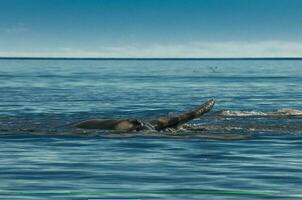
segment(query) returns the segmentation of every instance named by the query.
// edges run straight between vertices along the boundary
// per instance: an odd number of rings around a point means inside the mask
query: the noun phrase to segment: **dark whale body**
[[[149,122],[145,122],[135,119],[92,119],[80,122],[74,125],[74,126],[78,128],[89,129],[104,129],[117,131],[126,132],[145,130],[150,129],[158,131],[164,130],[170,128],[176,128],[188,122],[189,121],[199,117],[204,114],[210,111],[214,105],[215,101],[211,98],[210,100],[190,111],[182,113],[176,116],[170,117],[161,117],[157,119],[153,120]]]
[[[89,120],[83,121],[76,124],[75,127],[79,128],[88,129],[105,129],[109,130],[126,131],[133,131],[142,124],[137,120],[125,119],[113,120],[115,119],[91,119]]]

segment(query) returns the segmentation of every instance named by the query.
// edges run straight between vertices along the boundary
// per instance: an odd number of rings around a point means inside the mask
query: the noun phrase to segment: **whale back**
[[[77,128],[92,129],[104,129],[108,130],[125,131],[129,131],[137,129],[140,125],[140,124],[137,120],[123,119],[116,120],[112,119],[92,119],[84,121],[78,123],[73,126]]]

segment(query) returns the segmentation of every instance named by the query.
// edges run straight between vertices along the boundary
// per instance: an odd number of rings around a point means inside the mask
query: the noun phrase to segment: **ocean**
[[[115,60],[0,59],[0,199],[302,199],[302,60]],[[120,134],[99,130],[88,131],[72,128],[72,124],[86,119],[97,118],[133,118],[148,120],[167,115],[172,116],[193,108],[213,97],[217,101],[212,111],[188,124],[193,127],[202,127],[204,131],[195,131],[181,130],[174,132],[149,133],[143,132]]]

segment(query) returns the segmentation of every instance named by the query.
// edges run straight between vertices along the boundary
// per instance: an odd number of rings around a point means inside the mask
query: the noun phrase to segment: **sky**
[[[0,56],[11,57],[19,56],[38,57],[174,57],[178,58],[197,57],[302,57],[302,0],[0,0]]]

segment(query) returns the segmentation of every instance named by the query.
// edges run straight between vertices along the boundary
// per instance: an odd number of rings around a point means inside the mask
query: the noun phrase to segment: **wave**
[[[223,110],[219,112],[218,111],[218,116],[222,116],[237,117],[243,117],[256,116],[254,117],[261,116],[270,116],[274,117],[291,116],[302,116],[302,110],[298,110],[289,108],[284,108],[274,112],[270,112],[252,111],[239,111]]]

